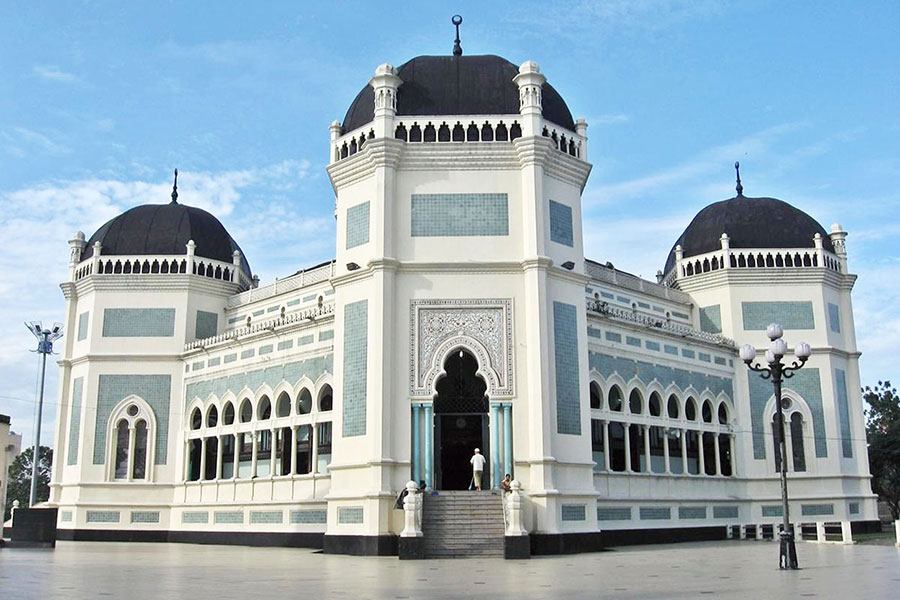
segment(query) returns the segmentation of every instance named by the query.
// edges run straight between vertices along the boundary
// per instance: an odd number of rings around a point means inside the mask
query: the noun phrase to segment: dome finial
[[[171,203],[177,203],[178,194],[177,189],[177,181],[178,173],[177,168],[174,171],[174,177],[173,190],[171,194],[171,199],[172,197]]]
[[[736,172],[736,186],[737,196],[742,196],[743,188],[740,177],[740,164],[737,160],[734,165]]]
[[[454,56],[462,56],[462,48],[460,43],[459,32],[459,27],[463,20],[460,15],[454,15],[451,20],[452,24],[454,24],[456,28],[456,38],[454,43],[453,52]]]

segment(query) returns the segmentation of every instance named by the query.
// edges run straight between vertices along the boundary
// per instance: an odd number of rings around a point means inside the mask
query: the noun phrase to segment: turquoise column
[[[433,484],[432,477],[432,468],[434,452],[433,443],[433,430],[434,426],[433,419],[433,405],[430,403],[423,404],[425,421],[424,425],[425,429],[425,453],[424,476],[427,489],[432,489]]]
[[[511,403],[503,403],[504,423],[504,472],[512,474],[512,455],[511,412]]]
[[[412,441],[413,445],[412,466],[412,479],[418,485],[421,480],[421,441],[420,418],[420,411],[421,405],[417,403],[412,403]]]
[[[491,439],[490,441],[491,445],[490,451],[491,457],[491,472],[492,488],[498,488],[502,477],[500,470],[500,456],[499,435],[499,405],[491,403],[490,408],[490,420],[489,424]]]

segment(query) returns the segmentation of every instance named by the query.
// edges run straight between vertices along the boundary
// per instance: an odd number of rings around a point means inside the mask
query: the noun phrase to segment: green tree
[[[868,402],[867,419],[867,430],[868,450],[873,491],[888,504],[893,519],[900,519],[900,397],[889,381],[880,382],[873,388],[867,386],[862,389],[864,399]]]
[[[18,455],[9,466],[8,473],[7,499],[4,511],[4,520],[9,520],[13,501],[18,499],[21,507],[27,507],[29,502],[31,481],[33,448],[29,448]],[[37,497],[37,502],[42,502],[49,499],[49,487],[53,450],[45,446],[40,446],[39,455]]]

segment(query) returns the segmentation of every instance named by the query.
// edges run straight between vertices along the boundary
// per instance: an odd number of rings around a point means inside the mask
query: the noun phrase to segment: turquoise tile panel
[[[254,311],[252,314],[253,317],[261,316],[265,314],[265,313],[264,309],[261,309]]]
[[[676,346],[668,345],[664,345],[664,350],[666,354],[674,355],[677,356],[678,354],[678,349]]]
[[[86,339],[88,335],[89,317],[89,312],[84,312],[79,315],[77,333],[77,341],[81,341]]]
[[[780,323],[785,330],[806,330],[815,328],[812,301],[774,301],[772,302],[742,302],[743,329],[748,331],[755,330],[765,330],[770,323]]]
[[[175,308],[106,308],[104,312],[102,331],[102,337],[174,337],[175,317]]]
[[[274,348],[272,344],[268,344],[266,345],[260,346],[259,351],[259,355],[263,355],[268,354],[273,352]]]
[[[240,357],[242,359],[246,359],[251,358],[255,356],[255,349],[250,348],[252,349],[248,349],[241,352]]]
[[[721,316],[721,310],[720,305],[713,305],[715,306],[701,307],[699,311],[700,330],[705,332],[714,334],[718,334],[722,333]]]
[[[698,356],[698,360],[705,362],[711,362],[711,355],[710,355],[706,353],[699,352],[697,358]]]
[[[801,504],[801,512],[802,516],[826,516],[834,514],[834,504]]]
[[[678,508],[678,518],[687,520],[690,519],[707,519],[707,509],[705,506],[699,507],[694,507],[690,506],[688,507],[682,506]]]
[[[302,300],[304,303],[313,301],[317,298],[316,294],[312,294],[303,297]]]
[[[605,333],[605,337],[607,341],[618,343],[622,343],[622,338],[621,334],[607,331]]]
[[[338,507],[338,524],[362,524],[364,521],[364,511],[363,507]]]
[[[296,300],[291,300],[286,303],[286,306],[289,307],[295,306],[300,304],[301,303],[301,299],[294,299]]]
[[[762,517],[782,517],[783,513],[782,506],[780,505],[763,505],[762,508]]]
[[[138,396],[148,403],[153,411],[157,424],[154,464],[161,465],[167,463],[168,436],[171,389],[171,377],[167,375],[115,375],[101,374],[99,378],[97,407],[95,423],[95,434],[93,446],[93,464],[104,464],[106,451],[107,423],[112,410],[125,398],[131,395]]]
[[[848,505],[848,509],[849,513],[854,515],[860,513],[860,503],[856,502],[851,502]]]
[[[279,510],[267,510],[263,511],[250,511],[250,524],[279,524],[283,523],[283,511]]]
[[[413,194],[411,198],[411,236],[416,237],[453,236],[508,236],[508,201],[507,194],[473,194]]]
[[[672,311],[671,314],[674,317],[684,320],[689,320],[691,317],[687,314],[675,311]]]
[[[120,520],[120,511],[96,510],[88,510],[86,513],[86,521],[89,523],[118,523]]]
[[[603,291],[600,292],[602,298],[609,299],[614,299],[615,295],[611,293]]]
[[[728,363],[724,357],[715,356],[714,359],[715,364],[723,366],[724,366]]]
[[[639,507],[639,516],[640,520],[666,520],[671,519],[671,509],[667,507]]]
[[[344,341],[342,405],[342,436],[347,437],[366,435],[367,366],[367,299],[348,304],[344,308]]]
[[[312,343],[315,341],[315,337],[312,335],[306,335],[308,336],[303,336],[299,338],[298,343],[298,345],[307,345]]]
[[[319,334],[319,341],[325,341],[333,339],[334,335],[334,331],[332,330],[324,330],[326,331],[321,331]]]
[[[290,339],[279,342],[277,345],[277,351],[281,351],[293,348],[294,343],[293,339]]]
[[[60,512],[60,518],[61,522],[73,522],[73,511],[69,510],[64,510]]]
[[[269,307],[266,310],[267,313],[275,312],[279,310],[280,307],[277,305]]]
[[[842,454],[843,458],[852,458],[852,440],[848,396],[845,371],[839,369],[835,369],[835,383],[837,410],[841,440]]]
[[[586,509],[585,505],[571,505],[563,504],[561,507],[561,515],[562,521],[586,521]]]
[[[840,333],[841,329],[840,324],[840,311],[839,306],[828,302],[829,327],[833,332]]]
[[[207,366],[210,367],[219,366],[221,361],[221,357],[217,357],[213,358],[210,358],[207,362]]]
[[[557,432],[561,434],[581,435],[581,426],[578,343],[577,330],[577,310],[575,306],[556,301],[553,301],[554,330]]]
[[[216,336],[217,332],[218,322],[218,317],[217,313],[198,310],[196,314],[195,333],[195,338],[200,339]]]
[[[681,353],[683,357],[693,359],[695,358],[695,352],[692,350],[686,349],[682,349]]]
[[[717,519],[725,518],[734,519],[739,518],[739,506],[713,506],[713,517]]]
[[[659,343],[654,341],[646,340],[645,343],[645,347],[649,350],[656,351],[660,351],[661,348]]]
[[[732,379],[658,364],[619,357],[595,351],[589,351],[589,366],[591,370],[595,370],[605,377],[616,373],[627,381],[634,377],[638,377],[645,385],[655,380],[665,387],[673,383],[683,390],[692,386],[699,392],[709,389],[714,395],[725,393],[729,398],[734,398]]]
[[[554,201],[550,199],[549,204],[550,232],[551,241],[565,245],[574,248],[573,218],[571,207]]]
[[[641,346],[641,341],[639,338],[630,336],[626,336],[626,344],[632,346],[640,348]]]
[[[209,522],[209,511],[187,511],[182,513],[182,524],[205,524]]]
[[[67,453],[67,465],[73,465],[77,464],[77,452],[79,445],[83,388],[83,377],[78,377],[73,380],[72,389],[72,402]]]
[[[130,518],[131,523],[154,524],[159,523],[160,519],[160,511],[131,511]]]
[[[370,218],[370,202],[365,202],[358,205],[351,207],[347,210],[346,233],[346,248],[348,249],[362,245],[369,241]]]
[[[588,326],[587,333],[589,337],[598,338],[598,339],[602,338],[602,332],[600,329]]]
[[[236,353],[232,353],[224,356],[224,363],[226,364],[230,363],[238,361],[237,360],[237,355]]]
[[[806,367],[795,372],[793,377],[785,381],[783,388],[785,392],[792,391],[799,395],[806,401],[812,415],[814,440],[817,457],[827,457],[827,449],[822,396],[819,372],[817,368]],[[766,459],[766,423],[767,417],[764,413],[766,403],[773,396],[774,390],[771,381],[751,373],[749,379],[749,392],[751,412],[751,426],[754,458],[760,460]]]
[[[327,511],[323,509],[324,510],[294,510],[290,511],[290,522],[293,524],[325,524],[327,519]]]
[[[632,512],[630,507],[597,507],[597,517],[598,521],[630,520]]]
[[[214,523],[219,524],[243,524],[244,520],[244,515],[243,511],[238,510],[236,511],[214,511]]]

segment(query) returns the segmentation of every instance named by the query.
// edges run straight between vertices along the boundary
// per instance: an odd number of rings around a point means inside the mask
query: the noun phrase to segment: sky
[[[179,168],[179,201],[212,211],[238,241],[263,284],[334,256],[333,192],[326,173],[330,122],[343,119],[347,108],[381,62],[398,65],[417,55],[448,55],[453,45],[452,14],[462,14],[461,39],[465,54],[498,54],[517,64],[534,59],[576,116],[588,120],[590,178],[583,195],[585,255],[652,280],[682,230],[703,206],[734,195],[734,160],[740,160],[745,195],[778,197],[811,214],[826,228],[839,221],[848,232],[849,269],[859,276],[853,295],[863,385],[900,377],[894,353],[900,341],[900,103],[900,2],[646,1],[561,2],[522,0],[512,3],[468,2],[371,2],[64,2],[32,3],[4,0],[0,6],[0,236],[0,337],[0,410],[31,445],[38,355],[23,320],[64,321],[65,303],[58,284],[67,278],[68,240],[77,229],[89,236],[104,222],[134,205],[168,202],[173,168]],[[58,368],[49,364],[42,441],[53,442]]]

